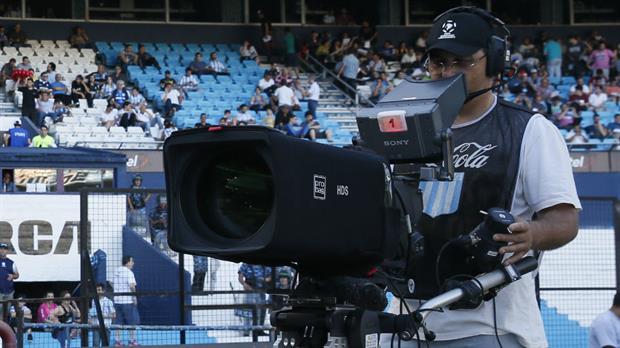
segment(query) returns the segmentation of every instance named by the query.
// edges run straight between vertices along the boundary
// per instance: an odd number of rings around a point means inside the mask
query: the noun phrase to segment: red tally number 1
[[[385,133],[398,132],[403,132],[407,131],[406,115],[406,111],[402,110],[392,110],[390,111],[384,111],[377,114],[377,120],[379,125],[380,131]]]

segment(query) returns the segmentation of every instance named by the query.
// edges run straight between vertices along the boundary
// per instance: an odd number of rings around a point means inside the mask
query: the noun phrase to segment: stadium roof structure
[[[127,157],[123,154],[95,149],[75,147],[69,148],[26,148],[6,147],[0,149],[0,168],[39,168],[43,167],[54,168],[113,168],[125,171]]]

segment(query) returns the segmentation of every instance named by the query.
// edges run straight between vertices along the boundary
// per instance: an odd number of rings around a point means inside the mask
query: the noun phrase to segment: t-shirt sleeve
[[[571,162],[567,147],[558,129],[541,115],[537,114],[530,119],[524,134],[521,167],[525,199],[535,212],[560,204],[570,204],[578,209],[582,209],[578,198],[572,170]]]
[[[131,271],[129,271],[128,278],[129,284],[137,285],[134,273]]]
[[[616,342],[614,328],[609,322],[601,320],[597,320],[593,324],[590,329],[590,335],[595,338],[596,341],[600,347],[605,347],[609,346],[613,347],[617,347]]]

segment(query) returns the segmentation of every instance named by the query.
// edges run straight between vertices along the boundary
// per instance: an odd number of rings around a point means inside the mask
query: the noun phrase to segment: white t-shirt
[[[258,86],[261,90],[262,91],[274,85],[275,83],[273,79],[270,79],[268,82],[266,79],[262,78],[258,83]]]
[[[112,108],[110,112],[109,113],[103,112],[102,113],[100,117],[101,122],[104,123],[110,121],[114,121],[117,119],[118,115],[118,111],[116,108]]]
[[[589,348],[599,348],[607,346],[620,347],[620,318],[610,310],[609,310],[597,316],[591,324],[589,338]]]
[[[310,87],[308,91],[309,94],[308,97],[309,100],[313,100],[318,101],[320,97],[320,90],[319,86],[317,82],[313,82]]]
[[[564,141],[558,129],[541,114],[536,114],[530,118],[525,130],[521,146],[519,167],[511,209],[510,213],[518,219],[530,220],[534,213],[561,203],[567,203],[581,209],[575,186],[569,153]],[[497,326],[499,335],[511,333],[517,336],[519,343],[526,347],[547,347],[547,343],[542,320],[536,299],[534,278],[531,272],[501,290],[496,298],[497,318]],[[494,335],[493,305],[491,301],[483,303],[477,310],[446,310],[442,313],[432,313],[426,320],[427,327],[437,334],[436,340],[452,340],[479,335]],[[464,127],[478,122],[484,118],[497,102],[497,98],[488,112],[476,119],[453,127]],[[399,314],[400,302],[397,298],[390,303],[389,312]],[[419,300],[407,300],[412,311],[419,306]],[[405,346],[414,347],[417,343],[410,341]]]
[[[180,95],[179,91],[175,89],[172,89],[168,94],[168,98],[169,98],[172,104],[180,105],[179,99]],[[162,92],[162,99],[165,103],[166,100],[163,99],[166,93],[167,92]]]
[[[254,118],[251,112],[249,111],[244,112],[246,113],[240,112],[239,111],[236,118],[238,122],[244,122],[248,123],[254,120]]]
[[[588,94],[590,93],[590,89],[588,85],[584,84],[583,86],[582,84],[582,89],[583,93],[587,95]],[[578,85],[573,85],[570,89],[570,93],[574,93],[576,90],[576,86]]]
[[[136,286],[136,281],[133,272],[125,266],[120,266],[115,272],[113,276],[112,281],[114,292],[119,293],[128,293],[133,292],[130,286]],[[115,296],[114,301],[117,304],[129,304],[134,303],[135,297],[131,296],[122,296]]]
[[[40,111],[45,113],[49,113],[53,112],[53,107],[54,101],[51,99],[46,100],[48,101],[43,101],[39,99],[37,99],[37,107]]]
[[[291,106],[295,105],[295,98],[294,93],[292,89],[286,86],[282,86],[275,90],[274,94],[278,99],[278,105],[287,105]]]
[[[607,100],[608,99],[607,94],[603,93],[598,94],[594,93],[589,96],[588,101],[593,107],[597,108],[603,106],[604,104]]]
[[[147,111],[146,111],[143,113],[138,110],[137,112],[136,110],[136,117],[138,121],[147,123],[151,121],[151,114]]]

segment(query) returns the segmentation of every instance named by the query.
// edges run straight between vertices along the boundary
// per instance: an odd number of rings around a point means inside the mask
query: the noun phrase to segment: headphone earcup
[[[506,40],[496,35],[492,35],[489,39],[487,50],[487,58],[486,75],[489,77],[494,77],[504,72],[506,61]]]

